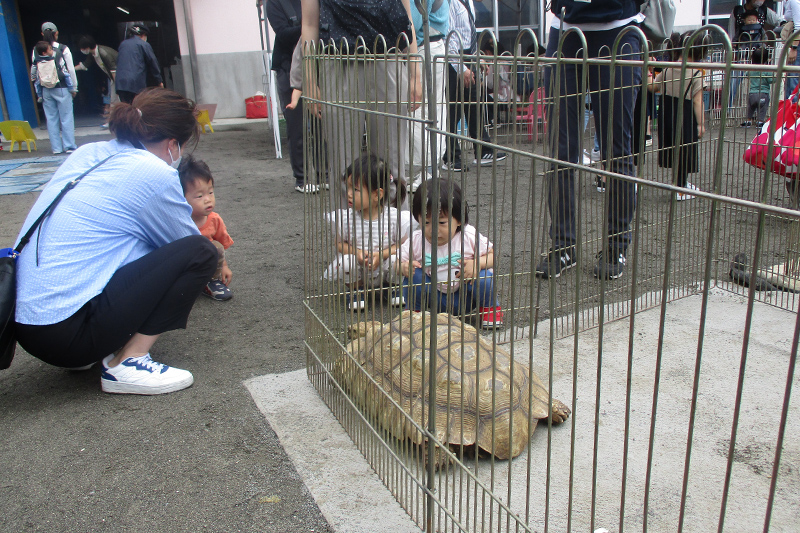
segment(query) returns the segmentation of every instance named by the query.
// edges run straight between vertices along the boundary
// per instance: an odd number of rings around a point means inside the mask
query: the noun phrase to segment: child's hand
[[[232,278],[232,271],[228,266],[226,262],[222,268],[220,277],[220,281],[226,285],[229,285]]]
[[[366,258],[368,257],[368,253],[366,253],[362,250],[360,249],[356,249],[354,254],[356,258],[357,263],[361,265],[366,265]]]
[[[383,256],[382,252],[378,251],[371,254],[371,264],[367,267],[372,270],[380,268],[383,262]]]
[[[413,276],[413,272],[417,269],[422,267],[421,263],[417,261],[412,261],[408,262],[400,262],[400,272],[403,277],[410,278]]]
[[[471,283],[478,273],[476,270],[476,265],[474,259],[471,260],[463,259],[460,261],[461,267],[461,271],[459,275],[461,280],[467,283]]]

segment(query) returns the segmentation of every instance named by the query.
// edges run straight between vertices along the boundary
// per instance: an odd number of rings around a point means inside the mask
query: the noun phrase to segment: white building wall
[[[245,98],[252,96],[258,91],[264,91],[263,79],[265,68],[260,38],[258,12],[255,1],[249,0],[174,0],[176,20],[187,96],[192,97],[200,104],[217,104],[216,117],[243,117],[245,113]],[[197,64],[196,79],[192,84],[190,51],[183,2],[189,2]]]
[[[258,13],[254,0],[174,0],[176,20],[187,96],[192,97],[200,104],[217,104],[216,117],[241,117],[245,115],[244,99],[259,91],[264,91],[263,77],[266,63],[261,48]],[[674,29],[679,32],[697,28],[702,25],[703,0],[679,0]],[[183,8],[184,2],[189,2],[197,61],[196,81],[192,84],[189,45],[186,28],[186,18]],[[545,16],[548,29],[553,15],[548,11]],[[197,87],[197,94],[193,94],[193,87]]]

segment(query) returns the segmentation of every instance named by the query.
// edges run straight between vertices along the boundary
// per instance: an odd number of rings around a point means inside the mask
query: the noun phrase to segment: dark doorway
[[[161,67],[162,76],[168,75],[170,66],[179,61],[180,55],[173,0],[74,0],[68,3],[61,0],[39,0],[35,2],[19,1],[20,18],[28,55],[37,41],[41,40],[41,23],[48,21],[53,22],[59,28],[59,41],[69,47],[75,63],[83,62],[86,58],[79,50],[78,41],[82,35],[91,35],[98,43],[117,49],[124,36],[125,23],[144,21],[150,30],[148,41],[152,46]],[[76,125],[102,124],[102,91],[106,82],[104,73],[91,61],[89,70],[77,72],[79,91],[74,103]],[[165,79],[165,86],[171,86],[169,80]]]

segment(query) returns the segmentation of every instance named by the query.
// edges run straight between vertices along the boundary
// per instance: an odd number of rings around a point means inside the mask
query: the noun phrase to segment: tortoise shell
[[[448,314],[441,313],[437,315],[435,416],[436,438],[442,443],[452,445],[476,445],[500,459],[515,457],[523,450],[538,422],[550,415],[547,390],[526,362],[514,361],[506,348],[480,336],[475,328]],[[350,332],[355,337],[348,345],[348,350],[360,367],[356,367],[350,358],[341,359],[336,371],[348,386],[353,399],[375,417],[380,425],[398,439],[408,438],[420,445],[424,436],[417,427],[427,427],[429,386],[427,378],[432,314],[404,311],[389,323],[361,322],[354,325]],[[560,423],[569,416],[570,410],[558,400],[552,400],[553,423]]]

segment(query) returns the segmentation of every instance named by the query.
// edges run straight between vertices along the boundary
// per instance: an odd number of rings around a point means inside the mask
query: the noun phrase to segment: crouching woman
[[[29,229],[69,181],[84,176],[74,189],[68,191],[37,230],[17,260],[17,292],[16,327],[18,342],[28,353],[51,365],[76,369],[101,361],[101,387],[106,393],[161,394],[189,387],[193,382],[192,373],[153,361],[149,352],[161,333],[185,327],[194,301],[214,273],[218,253],[209,240],[201,236],[191,218],[191,206],[185,201],[176,169],[183,149],[197,138],[198,128],[194,103],[167,89],[154,89],[140,93],[131,104],[119,103],[111,112],[109,125],[116,138],[112,141],[87,144],[70,156],[51,179],[30,211],[18,239]]]

